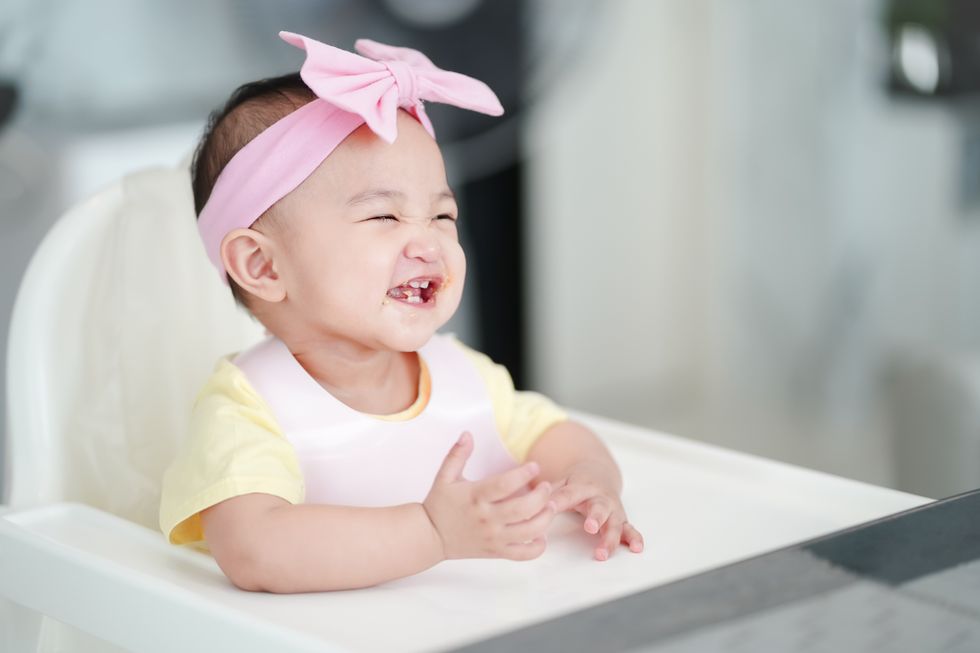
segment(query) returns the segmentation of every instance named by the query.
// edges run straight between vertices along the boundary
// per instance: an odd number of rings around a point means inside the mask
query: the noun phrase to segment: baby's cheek
[[[457,244],[454,251],[450,251],[446,257],[447,276],[448,276],[445,290],[454,292],[461,295],[465,284],[466,270],[466,259],[461,247]]]
[[[458,242],[455,245],[455,251],[454,253],[455,259],[454,267],[458,268],[457,274],[462,278],[464,278],[466,273],[466,259],[465,254]]]
[[[461,302],[463,284],[461,279],[454,277],[450,277],[439,291],[436,297],[437,304],[444,319],[448,320],[458,309]]]

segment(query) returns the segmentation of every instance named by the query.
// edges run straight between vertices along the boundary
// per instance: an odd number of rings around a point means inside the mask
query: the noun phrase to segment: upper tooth
[[[429,286],[429,281],[427,280],[420,282],[420,287],[423,288],[428,288]]]
[[[418,281],[412,281],[408,284],[413,288],[419,288],[420,286],[420,282]]]

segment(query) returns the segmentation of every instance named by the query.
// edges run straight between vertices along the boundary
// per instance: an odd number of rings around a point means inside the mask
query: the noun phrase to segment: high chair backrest
[[[218,358],[254,343],[264,335],[261,326],[236,305],[208,261],[196,232],[188,169],[183,167],[151,169],[128,176],[67,212],[47,235],[29,265],[16,300],[10,330],[7,361],[7,503],[18,507],[65,500],[86,503],[145,525],[156,528],[160,480],[185,431],[193,401]]]

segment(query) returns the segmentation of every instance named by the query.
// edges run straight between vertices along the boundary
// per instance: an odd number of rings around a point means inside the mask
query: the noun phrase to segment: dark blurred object
[[[924,96],[955,96],[980,92],[980,2],[976,0],[886,0],[884,17],[891,44],[890,90],[896,93]]]
[[[17,102],[17,98],[18,94],[16,85],[12,81],[4,80],[0,80],[0,132],[6,125],[12,119]]]

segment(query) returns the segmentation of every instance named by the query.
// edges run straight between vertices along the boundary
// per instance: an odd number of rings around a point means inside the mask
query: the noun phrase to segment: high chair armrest
[[[0,511],[0,597],[58,620],[126,650],[164,653],[180,650],[280,652],[342,651],[273,623],[257,619],[215,599],[215,590],[236,594],[245,594],[230,586],[212,558],[204,554],[166,544],[162,535],[86,505],[63,503],[29,509]],[[270,600],[273,596],[254,595],[255,601]],[[195,585],[209,587],[211,592],[197,592]]]

